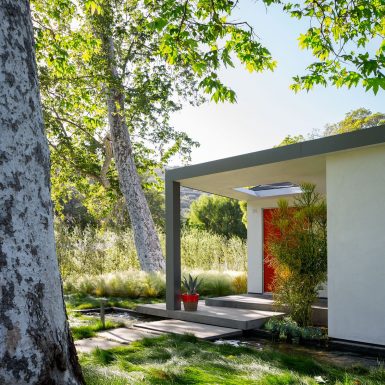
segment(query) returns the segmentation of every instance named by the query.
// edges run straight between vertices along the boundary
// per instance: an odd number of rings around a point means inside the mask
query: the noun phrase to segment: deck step
[[[247,294],[243,295],[233,295],[221,297],[210,298],[205,301],[206,306],[235,308],[236,309],[260,310],[265,311],[275,311],[274,304],[271,295],[260,295]],[[314,324],[322,326],[327,326],[328,311],[327,300],[320,300],[312,306],[313,310],[312,319]]]
[[[238,336],[242,334],[242,330],[217,326],[172,319],[168,319],[166,320],[156,321],[134,324],[134,327],[163,333],[182,334],[194,334],[198,339],[210,340],[222,338]]]
[[[230,295],[228,296],[209,298],[204,301],[207,306],[215,306],[235,308],[242,309],[261,310],[268,311],[274,311],[273,301],[271,296],[265,296],[243,295]]]
[[[241,309],[235,309],[230,307],[206,306],[205,301],[199,301],[198,311],[193,312],[189,312],[181,310],[166,310],[166,303],[139,305],[136,310],[140,313],[160,317],[180,320],[219,326],[233,329],[248,330],[259,328],[269,319],[273,317],[280,317],[284,315],[284,313],[272,311]]]

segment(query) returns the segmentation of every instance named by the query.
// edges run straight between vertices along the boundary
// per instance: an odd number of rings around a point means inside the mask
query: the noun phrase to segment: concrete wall
[[[327,193],[328,215],[328,259],[329,333],[330,337],[385,345],[385,156],[385,146],[379,146],[332,155],[327,158]]]

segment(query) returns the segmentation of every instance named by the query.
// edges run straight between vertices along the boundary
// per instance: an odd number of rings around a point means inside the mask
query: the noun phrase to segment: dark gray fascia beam
[[[381,125],[348,133],[330,136],[281,147],[274,148],[213,161],[174,169],[170,169],[166,171],[166,178],[175,181],[196,177],[251,167],[266,164],[325,154],[378,144],[385,143],[385,125]]]

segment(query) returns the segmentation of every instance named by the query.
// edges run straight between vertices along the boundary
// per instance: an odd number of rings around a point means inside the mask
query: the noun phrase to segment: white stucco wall
[[[248,222],[247,227],[247,242],[248,264],[248,293],[263,293],[263,223],[262,208],[257,204],[249,202],[247,206],[247,218]]]
[[[328,215],[328,261],[329,333],[330,337],[385,345],[385,146],[381,146],[356,150],[329,156],[327,160],[327,193]]]

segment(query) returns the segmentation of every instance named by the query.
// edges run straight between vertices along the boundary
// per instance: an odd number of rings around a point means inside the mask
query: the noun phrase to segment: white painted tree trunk
[[[0,0],[0,384],[15,385],[53,384],[60,385],[84,384],[76,353],[65,313],[61,283],[55,249],[52,206],[50,196],[49,152],[44,130],[35,63],[32,28],[28,0]]]
[[[108,115],[112,143],[115,162],[118,171],[120,187],[125,199],[134,233],[135,243],[140,264],[142,270],[147,271],[159,271],[165,269],[165,261],[163,257],[159,239],[151,213],[141,185],[134,158],[131,141],[124,112],[124,95],[119,86],[110,86],[107,93]],[[109,58],[110,72],[117,85],[121,85],[114,62],[114,45],[112,39],[110,38],[105,40],[105,48]]]

